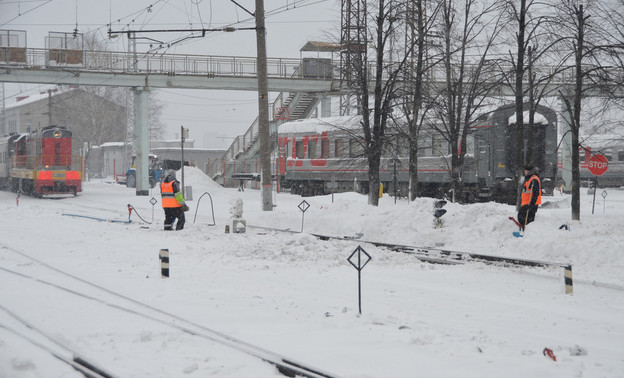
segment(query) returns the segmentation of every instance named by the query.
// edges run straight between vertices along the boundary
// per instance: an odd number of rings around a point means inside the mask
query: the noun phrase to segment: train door
[[[17,139],[15,143],[15,158],[13,166],[16,168],[27,168],[28,159],[26,141],[25,133]]]

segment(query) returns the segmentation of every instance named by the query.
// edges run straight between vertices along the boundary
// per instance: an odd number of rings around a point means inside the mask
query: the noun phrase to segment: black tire
[[[134,175],[128,175],[126,179],[126,186],[129,188],[135,188],[136,186],[136,176]]]

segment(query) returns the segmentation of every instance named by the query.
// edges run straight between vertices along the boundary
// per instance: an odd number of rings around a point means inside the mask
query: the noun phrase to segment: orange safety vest
[[[540,190],[538,192],[538,196],[537,200],[535,204],[540,206],[541,202],[541,183],[539,177],[535,175],[533,175],[524,183],[524,187],[522,193],[521,200],[521,204],[522,206],[527,205],[530,203],[532,195],[532,191],[530,187],[531,181],[536,180],[538,185],[539,185]]]
[[[173,191],[173,181],[166,183],[165,182],[161,183],[162,207],[165,208],[176,208],[183,206],[176,200],[175,195]]]

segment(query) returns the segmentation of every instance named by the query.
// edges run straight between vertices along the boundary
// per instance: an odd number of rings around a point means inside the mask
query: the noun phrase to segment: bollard
[[[564,267],[564,272],[565,292],[567,294],[573,294],[573,286],[572,271],[572,267],[573,266],[569,265]]]
[[[161,262],[161,277],[164,278],[169,277],[169,250],[167,249],[161,249],[159,254],[159,258]]]

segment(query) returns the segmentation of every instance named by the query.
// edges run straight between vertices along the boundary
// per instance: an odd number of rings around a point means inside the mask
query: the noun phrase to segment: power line
[[[18,15],[13,18],[2,24],[0,24],[0,28],[1,27],[10,23],[14,20],[35,10],[51,2],[52,2],[52,0],[48,0],[44,3],[39,5],[23,13],[20,12]]]

